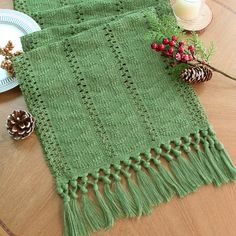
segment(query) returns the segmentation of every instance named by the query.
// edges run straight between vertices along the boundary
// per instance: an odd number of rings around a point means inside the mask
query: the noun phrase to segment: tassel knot
[[[205,130],[203,130],[201,131],[202,137],[207,137],[208,136],[208,132]]]
[[[162,149],[160,148],[156,148],[155,150],[158,156],[159,155],[162,153]]]
[[[138,155],[134,157],[131,158],[135,161],[138,162],[140,162],[141,158],[142,157]]]
[[[63,194],[63,199],[64,203],[66,203],[70,202],[70,198],[67,194]]]
[[[168,162],[173,161],[173,160],[172,156],[167,153],[164,153],[163,156]]]
[[[191,152],[191,148],[187,145],[183,145],[183,148],[186,153],[187,153]]]
[[[110,175],[111,171],[109,168],[107,169],[102,169],[103,173],[106,175]]]
[[[70,190],[72,191],[70,191],[70,195],[73,199],[77,199],[78,197],[78,196],[75,191]]]
[[[115,164],[113,165],[116,170],[121,170],[121,165],[117,164]]]
[[[199,144],[195,143],[194,142],[193,146],[195,150],[199,150],[200,149]]]
[[[131,177],[131,173],[127,172],[129,171],[122,170],[122,173],[126,179],[130,178]]]
[[[177,157],[179,157],[181,154],[181,152],[175,149],[172,149],[171,152]]]
[[[60,186],[59,188],[58,186],[57,191],[59,194],[60,195],[62,195],[64,191],[63,190]]]
[[[77,181],[75,180],[71,180],[70,183],[71,186],[75,188],[76,186],[77,188]]]
[[[113,174],[113,176],[116,182],[119,182],[121,179],[119,175],[117,174]]]
[[[150,162],[146,161],[144,161],[143,164],[144,167],[148,169],[149,167],[150,169]]]
[[[98,185],[97,184],[93,184],[93,189],[96,191],[98,191]]]
[[[210,136],[215,136],[215,132],[210,128],[209,128],[208,132]]]
[[[130,166],[132,162],[129,158],[128,160],[124,160],[123,162],[126,166]]]
[[[108,176],[101,176],[100,179],[106,184],[110,184],[111,182],[111,181]]]
[[[162,145],[167,152],[168,152],[172,149],[171,145],[164,144]]]
[[[154,164],[157,165],[161,164],[161,163],[160,159],[158,159],[154,158],[153,161]]]
[[[135,169],[133,170],[137,172],[141,170],[141,166],[138,164],[132,164],[132,168]]]
[[[186,136],[185,136],[182,138],[185,143],[186,144],[190,144],[191,142],[191,138]]]
[[[83,194],[86,194],[88,191],[86,187],[85,186],[81,186],[80,189]]]
[[[180,146],[181,142],[179,139],[178,140],[174,140],[173,142],[176,146]]]
[[[216,145],[215,144],[214,140],[210,137],[208,137],[209,146],[212,148]]]
[[[223,150],[224,150],[224,145],[218,142],[218,143],[215,144],[216,149],[220,151]]]
[[[197,131],[197,133],[194,133],[194,138],[196,142],[199,142],[200,140],[200,135]]]
[[[96,172],[92,174],[92,176],[94,179],[98,179],[99,178],[99,174],[100,173]]]

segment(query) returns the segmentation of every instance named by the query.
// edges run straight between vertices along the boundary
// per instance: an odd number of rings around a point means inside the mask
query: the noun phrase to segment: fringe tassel
[[[188,172],[190,170],[186,169],[183,163],[180,162],[182,162],[181,158],[178,157],[177,160],[173,160],[171,156],[167,154],[164,154],[162,155],[166,157],[164,158],[168,158],[171,169],[178,181],[178,182],[184,190],[188,193],[193,192],[196,190],[197,186],[193,183],[191,183],[190,179],[189,179],[186,177],[190,174],[185,173],[186,171]]]
[[[182,197],[189,193],[195,191],[200,185],[214,183],[217,187],[224,183],[236,179],[236,169],[230,160],[228,155],[224,149],[222,144],[218,142],[214,135],[209,131],[194,136],[195,140],[185,137],[184,144],[180,140],[174,147],[167,145],[159,149],[157,153],[158,157],[154,157],[148,154],[141,155],[128,161],[115,165],[113,169],[109,169],[104,172],[103,176],[99,176],[99,173],[92,175],[92,180],[85,177],[82,182],[83,186],[78,185],[77,181],[69,181],[69,184],[64,184],[62,188],[58,188],[58,191],[64,200],[64,220],[65,224],[64,231],[64,236],[87,236],[91,232],[101,229],[112,227],[114,220],[123,216],[132,217],[150,213],[152,206],[169,201],[174,194]],[[95,199],[89,198],[87,187],[88,184],[92,185]],[[76,191],[78,186],[81,196],[81,202],[78,207]],[[159,159],[164,157],[167,160],[169,169],[165,167]],[[188,157],[181,156],[180,148],[183,148]],[[103,185],[102,192],[98,187],[98,180]],[[126,184],[121,183],[121,175],[125,178]],[[114,183],[114,190],[113,192],[111,186]],[[154,165],[150,165],[151,161]]]
[[[153,183],[152,184],[152,180],[143,170],[142,172],[141,168],[137,168],[136,171],[137,176],[138,184],[145,198],[150,204],[152,206],[156,205],[162,202],[162,198],[158,192],[157,192],[155,187]],[[136,166],[139,167],[141,166]]]
[[[142,178],[140,178],[140,174],[138,177],[138,172],[140,172],[140,170],[135,169],[135,173],[137,180],[138,186],[142,194],[144,200],[143,203],[144,203],[143,206],[143,214],[149,214],[151,213],[151,209],[153,205],[147,192],[145,192],[145,188],[142,182]]]
[[[118,202],[117,198],[116,198],[114,193],[112,192],[110,188],[109,183],[105,183],[104,188],[104,195],[108,203],[108,207],[110,208],[110,212],[111,211],[114,218],[115,219],[117,219],[123,216],[123,214],[121,210],[120,204]]]
[[[100,213],[98,208],[93,201],[89,199],[88,194],[87,192],[83,192],[81,197],[82,205],[82,212],[86,222],[87,226],[86,228],[88,228],[90,232],[93,232],[103,228],[104,224],[104,223],[102,220],[101,211]]]
[[[64,202],[64,226],[65,224],[64,231],[64,236],[83,236],[88,235],[88,233],[85,227],[85,223],[78,205],[77,201],[78,197],[76,193],[77,187],[76,189],[76,186],[74,190],[70,190],[70,198],[68,194],[63,194]]]
[[[122,211],[123,211],[125,216],[132,217],[136,216],[135,215],[135,213],[132,208],[132,203],[128,195],[124,189],[123,188],[120,181],[121,180],[120,177],[115,175],[115,193],[119,202],[121,206]]]
[[[236,168],[231,161],[228,154],[227,153],[224,149],[223,147],[222,149],[218,150],[220,153],[220,157],[221,157],[223,162],[227,168],[227,169],[229,173],[229,175],[227,176],[229,176],[231,181],[236,180]]]
[[[160,193],[160,194],[162,197],[163,202],[168,202],[174,194],[174,192],[166,185],[165,184],[164,180],[161,176],[155,169],[150,166],[147,169],[150,175],[151,176],[156,188]]]
[[[135,212],[138,217],[142,215],[142,213],[145,214],[151,211],[150,207],[148,210],[143,207],[144,205],[145,207],[144,198],[143,199],[142,194],[139,189],[137,185],[133,182],[131,178],[127,178],[127,181],[128,187],[135,204]]]
[[[196,153],[195,153],[192,151],[187,152],[188,155],[193,165],[194,169],[195,170],[196,170],[202,180],[204,184],[208,184],[212,183],[212,179],[211,174],[206,167],[203,160],[201,155],[199,155],[198,149],[196,146]]]
[[[159,160],[154,160],[154,163],[157,167],[159,171],[160,175],[163,179],[167,186],[175,192],[179,197],[183,197],[183,196],[187,195],[188,192],[180,185],[177,182],[171,174],[172,173],[169,173],[161,163]]]
[[[219,168],[210,149],[209,148],[209,143],[206,141],[204,141],[203,146],[204,146],[205,154],[205,160],[210,162],[209,163],[208,166],[211,166],[213,170],[214,170],[213,175],[214,175],[213,179],[213,183],[217,186],[219,186],[223,184],[221,183],[228,182],[228,179],[222,172]]]
[[[175,156],[180,166],[183,170],[183,172],[186,178],[193,184],[196,189],[203,184],[203,182],[200,176],[197,171],[192,164],[192,162],[188,160],[181,156],[181,152],[177,150],[173,149],[171,151]],[[192,153],[192,151],[190,147],[188,146],[189,147],[184,146],[185,149],[187,153],[190,152]]]
[[[72,211],[70,204],[69,205],[70,200],[64,202],[64,236],[81,236],[78,232],[78,226],[77,228],[78,219],[75,218],[75,216]]]
[[[214,183],[215,177],[216,176],[217,176],[214,170],[214,168],[213,168],[208,160],[208,159],[204,153],[199,149],[198,148],[197,153],[199,157],[199,159],[201,159],[205,168],[206,168],[207,172],[208,174],[209,172],[209,178],[211,179],[211,183]]]
[[[208,137],[208,138],[210,145],[210,149],[213,154],[214,154],[215,160],[221,168],[221,169],[225,174],[228,178],[229,181],[234,180],[236,179],[236,170],[229,158],[228,154],[225,152],[224,147],[224,146],[213,137]]]
[[[94,190],[96,198],[102,211],[102,216],[104,219],[104,224],[103,228],[106,229],[111,227],[114,223],[114,219],[112,214],[109,208],[105,202],[101,194],[98,189],[98,185],[96,183],[94,186]]]

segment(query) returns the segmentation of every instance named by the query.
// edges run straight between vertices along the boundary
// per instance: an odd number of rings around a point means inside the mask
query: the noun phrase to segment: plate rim
[[[38,23],[32,18],[28,15],[24,13],[15,10],[9,9],[0,9],[0,25],[2,21],[3,22],[2,18],[7,17],[8,17],[13,20],[8,23],[14,24],[18,26],[22,29],[25,30],[26,34],[33,33],[33,32],[41,30],[41,29]],[[15,77],[14,77],[12,82],[9,83],[5,85],[0,85],[0,93],[2,93],[12,89],[19,85],[19,83]],[[8,21],[3,21],[7,23]],[[23,23],[21,24],[19,26],[19,23]],[[27,25],[27,29],[25,29],[26,27]]]

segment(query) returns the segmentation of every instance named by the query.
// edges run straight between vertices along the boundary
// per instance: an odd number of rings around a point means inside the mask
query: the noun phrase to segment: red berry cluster
[[[194,60],[194,55],[195,51],[194,47],[195,46],[189,45],[186,51],[186,44],[184,41],[180,41],[179,43],[177,36],[173,35],[171,39],[165,38],[163,39],[161,43],[152,43],[151,46],[152,49],[158,52],[161,52],[163,56],[171,58],[174,58],[176,61],[181,62],[186,62]]]

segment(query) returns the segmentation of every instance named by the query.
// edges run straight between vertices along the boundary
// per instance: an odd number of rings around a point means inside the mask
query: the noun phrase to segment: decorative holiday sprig
[[[162,56],[165,57],[164,61],[168,63],[167,69],[177,67],[183,63],[185,67],[179,67],[181,70],[180,77],[185,81],[189,83],[195,83],[209,81],[212,77],[212,71],[218,72],[231,79],[236,80],[235,78],[221,71],[214,67],[209,64],[210,57],[214,54],[214,46],[212,43],[210,49],[206,50],[199,38],[198,39],[195,33],[194,36],[187,42],[184,41],[178,41],[178,36],[174,35],[170,38],[164,37],[161,42],[153,42],[150,47],[157,52],[161,53]],[[189,44],[188,42],[191,42],[194,44]]]
[[[22,51],[19,51],[13,52],[14,46],[12,42],[13,41],[8,41],[5,47],[1,48],[0,46],[0,55],[4,56],[4,59],[1,64],[1,68],[6,70],[8,72],[9,76],[13,77],[15,76],[15,72],[12,63],[12,58],[21,54],[22,54]]]
[[[233,80],[236,80],[236,78],[210,65],[210,60],[213,55],[215,51],[215,46],[213,42],[211,42],[209,48],[206,48],[196,32],[192,32],[188,37],[181,27],[176,26],[176,20],[172,13],[164,17],[158,18],[151,15],[147,14],[147,21],[149,22],[149,26],[150,30],[149,37],[151,37],[153,42],[151,45],[152,49],[158,52],[163,56],[164,60],[167,64],[166,68],[169,69],[169,73],[179,74],[186,82],[193,83],[206,81],[211,79],[212,75],[212,71],[217,72]],[[168,35],[174,35],[170,38],[166,37]]]

